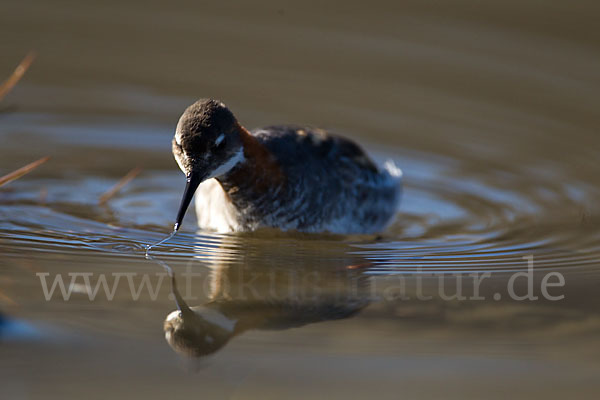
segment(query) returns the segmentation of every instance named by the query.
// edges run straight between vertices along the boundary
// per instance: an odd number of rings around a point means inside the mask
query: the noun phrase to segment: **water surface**
[[[283,6],[269,1],[235,5],[147,2],[83,4],[79,2],[20,1],[4,3],[0,17],[3,55],[0,68],[6,76],[30,48],[39,54],[27,76],[0,105],[0,175],[48,154],[53,159],[31,174],[0,189],[0,381],[9,398],[119,397],[298,398],[447,398],[596,398],[600,365],[598,290],[600,281],[599,140],[600,47],[595,2],[552,4],[533,1],[487,4],[463,0],[450,5],[416,1]],[[287,234],[271,231],[233,236],[196,231],[191,212],[180,235],[145,259],[144,245],[158,240],[170,231],[185,181],[170,155],[170,142],[179,113],[198,97],[222,98],[247,128],[278,123],[310,124],[344,134],[361,143],[379,162],[391,158],[404,170],[405,190],[397,222],[379,237]],[[167,268],[173,270],[179,297],[201,317],[184,321],[193,334],[173,348],[165,341],[164,320],[177,306]],[[537,300],[511,298],[508,287],[515,273],[527,273],[529,259],[533,264],[532,294]],[[105,206],[98,205],[98,197],[136,165],[144,171]],[[72,296],[63,301],[59,287],[47,302],[41,283],[45,278],[49,288],[57,275],[63,277]],[[112,297],[92,291],[101,275],[116,287]],[[523,297],[529,287],[524,275],[514,281],[515,294]],[[155,291],[138,290],[144,278]],[[565,283],[540,290],[546,276],[546,283]],[[472,281],[482,279],[477,293]]]

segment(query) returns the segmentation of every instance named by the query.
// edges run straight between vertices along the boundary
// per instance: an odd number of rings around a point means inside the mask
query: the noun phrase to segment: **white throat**
[[[226,174],[230,171],[237,165],[245,160],[243,149],[241,146],[240,148],[230,159],[220,166],[213,171],[211,173],[206,179],[215,178]]]

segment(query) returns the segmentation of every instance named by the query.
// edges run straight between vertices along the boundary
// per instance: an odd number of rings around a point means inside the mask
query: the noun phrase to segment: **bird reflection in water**
[[[339,259],[336,266],[328,261],[327,266],[301,261],[295,265],[277,266],[271,258],[258,267],[256,261],[245,263],[220,264],[218,260],[211,270],[209,301],[201,305],[190,307],[178,291],[176,279],[171,268],[162,261],[156,260],[167,269],[171,278],[172,294],[178,309],[169,314],[164,323],[165,336],[168,343],[176,352],[189,357],[203,357],[216,352],[222,348],[233,338],[249,330],[282,330],[299,327],[312,323],[348,318],[356,314],[370,303],[370,279],[367,273],[368,264],[353,263]]]

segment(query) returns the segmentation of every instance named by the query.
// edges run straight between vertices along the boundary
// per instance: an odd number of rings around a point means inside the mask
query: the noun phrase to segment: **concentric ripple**
[[[582,185],[572,182],[567,185],[543,176],[517,174],[506,171],[502,174],[469,174],[463,162],[408,152],[397,159],[397,163],[403,167],[406,179],[403,199],[397,220],[381,237],[310,235],[272,231],[237,235],[220,235],[209,232],[195,232],[191,213],[183,232],[153,251],[155,255],[172,260],[194,259],[206,263],[260,262],[266,257],[280,257],[281,263],[294,263],[294,257],[318,258],[323,265],[335,259],[369,262],[369,271],[375,274],[413,273],[419,271],[446,273],[481,271],[509,272],[526,268],[524,257],[533,255],[536,268],[593,271],[599,268],[600,253],[598,224],[581,201]],[[12,191],[0,191],[0,247],[4,254],[43,252],[65,253],[87,251],[126,257],[142,257],[147,244],[155,242],[168,233],[181,191],[181,176],[176,172],[147,171],[103,208],[96,204],[97,196],[111,184],[108,179],[91,176],[60,180],[24,180],[15,184]],[[39,197],[40,186],[48,189],[43,202]],[[595,193],[584,193],[588,202]]]

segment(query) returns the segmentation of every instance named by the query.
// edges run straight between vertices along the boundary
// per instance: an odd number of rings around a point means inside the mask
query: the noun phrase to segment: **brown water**
[[[30,48],[39,55],[26,77],[0,105],[0,175],[48,154],[53,158],[33,173],[0,189],[0,384],[3,398],[184,398],[454,398],[596,398],[600,389],[600,218],[600,134],[600,35],[597,2],[502,1],[464,1],[446,2],[418,1],[285,5],[275,2],[216,4],[148,2],[5,2],[0,6],[1,74],[7,76]],[[198,96],[224,99],[247,128],[277,123],[302,123],[328,128],[358,140],[379,160],[392,157],[405,173],[405,192],[398,220],[381,238],[276,233],[221,235],[196,231],[191,213],[181,234],[155,252],[156,261],[144,259],[144,245],[162,238],[170,230],[185,180],[170,155],[170,141],[178,116]],[[173,269],[179,292],[198,318],[184,318],[189,340],[171,348],[162,329],[166,317],[176,306],[162,261]],[[97,206],[98,197],[135,165],[144,172],[105,206]],[[41,281],[50,285],[60,275],[72,296],[65,302],[58,288],[46,302]],[[102,290],[89,300],[101,275],[116,288],[112,300]],[[527,276],[529,259],[533,264],[532,294],[537,300],[517,300],[528,291]],[[145,279],[158,292],[131,293]],[[474,279],[482,279],[478,294],[474,292]],[[543,280],[554,285],[542,293]],[[69,273],[79,273],[71,286]]]

